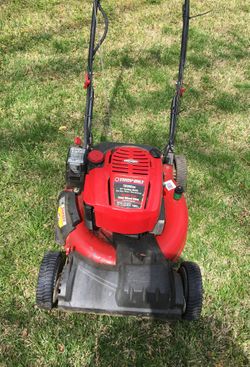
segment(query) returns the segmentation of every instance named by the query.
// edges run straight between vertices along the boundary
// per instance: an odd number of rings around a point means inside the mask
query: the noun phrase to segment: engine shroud
[[[160,154],[137,146],[119,146],[105,152],[103,164],[91,165],[88,173],[85,178],[84,190],[82,194],[82,199],[85,205],[94,209],[93,210],[95,225],[108,231],[123,234],[138,234],[153,231],[159,218],[161,208],[163,193],[163,166]]]

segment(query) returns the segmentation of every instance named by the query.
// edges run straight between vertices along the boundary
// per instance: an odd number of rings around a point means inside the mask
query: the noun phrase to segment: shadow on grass
[[[103,121],[103,127],[100,140],[102,142],[109,140],[106,138],[110,136],[111,126],[111,119],[113,111],[115,107],[117,95],[120,88],[122,84],[123,75],[123,71],[121,71],[118,77],[112,90],[111,96],[107,107]]]
[[[203,318],[199,321],[193,323],[181,322],[166,324],[160,321],[154,321],[150,322],[143,320],[134,320],[130,323],[116,319],[111,330],[98,338],[96,351],[89,366],[97,366],[98,360],[101,366],[186,366],[190,365],[197,366],[247,366],[248,362],[246,357],[234,339],[229,327],[219,321],[211,317],[209,318]],[[146,322],[146,328],[142,323]]]
[[[50,123],[46,121],[37,121],[35,122],[27,123],[21,129],[9,131],[5,133],[0,133],[0,139],[1,143],[0,150],[8,152],[9,150],[14,149],[18,150],[20,149],[24,149],[29,151],[33,149],[40,143],[40,144],[46,141],[50,142],[54,140],[58,134],[58,128]]]
[[[209,120],[205,120],[201,123],[202,117],[195,120],[191,119],[189,123],[191,131],[187,131],[187,126],[185,126],[185,135],[191,138],[184,142],[182,136],[179,144],[177,134],[177,144],[181,152],[183,144],[190,160],[209,170],[210,176],[225,188],[234,191],[238,189],[231,186],[235,184],[231,177],[233,172],[237,171],[239,163],[244,164],[244,158],[247,162],[246,152],[240,147],[231,152],[221,147],[215,151],[213,147],[221,146],[214,134],[212,137],[206,135],[206,128],[209,124]],[[60,141],[63,147],[64,158],[68,152],[65,146],[67,140],[63,134],[58,133],[58,126],[51,123],[48,115],[47,119],[38,117],[37,121],[28,122],[21,128],[15,129],[0,133],[0,138],[1,142],[0,151],[10,155],[24,152],[24,159],[30,160],[28,153],[40,152],[43,148],[43,143],[49,143],[55,141]],[[133,142],[143,144],[147,144],[160,147],[165,145],[165,139],[167,135],[168,125],[168,121],[166,121],[166,129],[163,135],[154,121],[148,121],[148,123],[135,131],[132,135]],[[122,72],[121,72],[114,86],[108,109],[104,117],[102,126],[101,141],[106,141],[111,129],[111,121],[117,109],[122,111],[122,101],[119,100],[119,95],[124,89]],[[43,172],[49,166],[50,160],[47,160],[43,165],[42,157],[39,158],[40,164],[35,165],[32,160],[26,168],[41,170],[40,166],[44,166]],[[197,142],[197,133],[193,144],[193,133],[196,129],[200,129],[199,125],[201,125],[204,137],[203,141],[200,137]],[[148,108],[155,103],[149,92],[149,96],[145,97],[147,102]],[[145,107],[144,98],[135,99],[140,109]],[[128,134],[125,129],[124,134],[124,142],[126,142],[126,135]],[[157,104],[162,104],[164,108],[164,103],[158,101]],[[241,187],[241,191],[244,191],[244,187]],[[76,120],[76,125],[80,122]],[[51,160],[51,169],[53,164]],[[128,99],[128,105],[130,100]]]
[[[116,317],[112,318],[83,315],[74,315],[66,316],[61,312],[44,313],[33,308],[25,313],[13,300],[12,309],[4,313],[1,322],[3,329],[2,353],[0,360],[4,366],[26,366],[37,365],[39,360],[39,365],[100,367],[123,366],[156,366],[211,366],[215,367],[222,366],[228,367],[233,366],[248,366],[247,357],[238,345],[229,326],[212,317],[205,317],[196,322],[191,323],[185,322],[167,323],[158,321]],[[85,361],[72,360],[73,346],[87,339],[87,356]],[[31,342],[36,342],[35,348],[28,348]],[[86,346],[82,345],[82,354],[84,354]],[[98,328],[99,320],[102,326],[99,331]],[[10,343],[14,336],[15,343]],[[42,361],[46,361],[45,365]]]

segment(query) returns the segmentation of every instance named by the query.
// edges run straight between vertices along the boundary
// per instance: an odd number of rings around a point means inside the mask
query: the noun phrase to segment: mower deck
[[[127,315],[133,315],[151,317],[163,319],[181,319],[185,306],[185,300],[184,296],[183,285],[180,274],[173,267],[173,263],[164,259],[153,243],[153,237],[147,236],[142,240],[122,236],[118,236],[117,240],[118,262],[117,266],[101,266],[87,260],[76,252],[73,252],[69,255],[68,260],[64,267],[60,281],[60,286],[58,292],[58,308],[66,310],[106,314]]]

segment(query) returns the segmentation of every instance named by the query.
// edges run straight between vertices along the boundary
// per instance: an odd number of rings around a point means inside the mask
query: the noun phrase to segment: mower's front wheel
[[[176,155],[174,158],[174,159],[175,179],[178,185],[182,186],[184,190],[185,191],[186,191],[187,183],[187,161],[184,155]]]
[[[57,302],[57,290],[59,278],[63,268],[65,261],[63,254],[60,252],[47,252],[44,256],[40,268],[38,278],[36,294],[36,302],[39,308],[45,309],[49,310],[56,306]]]
[[[190,321],[199,319],[201,313],[202,307],[203,294],[202,279],[201,272],[199,267],[196,263],[192,262],[185,261],[181,265],[179,269],[180,274],[183,282],[184,292],[186,303],[186,308],[183,317],[184,320],[188,320]]]

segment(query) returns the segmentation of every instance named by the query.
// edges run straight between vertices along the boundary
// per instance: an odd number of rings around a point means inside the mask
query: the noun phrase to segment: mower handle
[[[87,83],[85,85],[87,90],[86,105],[84,121],[84,143],[83,145],[87,153],[90,148],[92,144],[92,140],[91,129],[93,114],[94,95],[93,78],[93,64],[95,55],[98,50],[104,41],[107,35],[108,29],[108,18],[100,3],[100,0],[93,0],[92,16],[91,25],[89,46],[88,59],[88,67],[87,71],[86,78]],[[104,19],[104,32],[102,36],[95,45],[96,38],[97,18],[97,14],[99,10]]]
[[[174,144],[176,129],[177,122],[180,109],[180,100],[184,91],[183,84],[183,79],[186,60],[187,47],[188,41],[189,24],[190,16],[190,4],[189,0],[184,0],[183,7],[183,24],[182,31],[181,46],[178,77],[176,84],[176,91],[171,103],[170,116],[169,139],[168,143],[164,150],[163,154],[166,160],[169,161],[173,159],[169,157],[169,153],[173,153],[170,155],[173,156]]]

